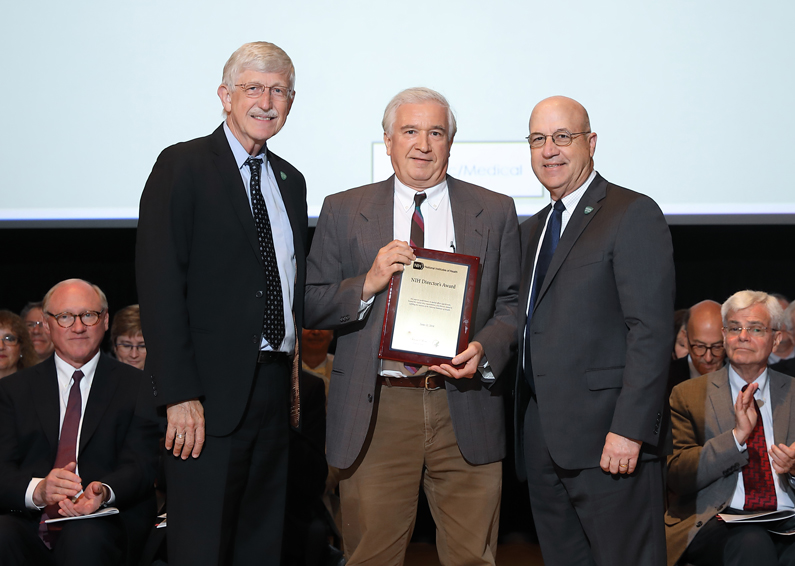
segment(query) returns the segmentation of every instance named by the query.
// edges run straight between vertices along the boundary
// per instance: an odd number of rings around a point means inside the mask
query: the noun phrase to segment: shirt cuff
[[[357,320],[362,321],[366,315],[369,311],[374,301],[375,295],[367,301],[360,301],[360,303]]]
[[[486,357],[485,352],[480,361],[478,368],[482,380],[487,381],[495,381],[496,377],[493,372]]]
[[[735,443],[736,446],[739,452],[745,452],[747,449],[747,444],[742,444],[741,446],[737,440],[734,429],[732,429],[732,433]]]
[[[109,493],[109,498],[103,505],[103,506],[107,506],[112,505],[115,501],[115,494],[112,488],[107,484],[103,483],[102,485],[104,486],[108,489]]]
[[[33,500],[33,494],[37,486],[45,478],[37,478],[33,477],[29,483],[25,496],[25,505],[27,509],[35,511],[44,509],[45,506],[40,507],[36,506]]]

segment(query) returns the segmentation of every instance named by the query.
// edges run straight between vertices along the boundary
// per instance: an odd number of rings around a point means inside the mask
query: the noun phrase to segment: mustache
[[[266,111],[256,111],[249,114],[253,117],[262,118],[277,118],[279,115],[278,111],[274,109],[270,109]]]

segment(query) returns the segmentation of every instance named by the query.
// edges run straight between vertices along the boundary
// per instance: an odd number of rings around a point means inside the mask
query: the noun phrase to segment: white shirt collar
[[[729,380],[732,388],[733,398],[737,395],[747,383],[735,370],[730,363],[728,365],[727,363]],[[766,367],[763,372],[753,381],[758,384],[758,388],[755,394],[755,398],[765,400],[767,399],[768,384],[769,378],[769,373]]]
[[[579,202],[584,194],[586,189],[592,182],[597,174],[596,170],[594,169],[584,183],[576,189],[561,199],[565,207],[567,212],[573,212]],[[554,201],[552,199],[550,204],[554,205]]]
[[[418,191],[405,185],[395,175],[395,181],[394,185],[395,195],[402,209],[407,211],[414,206],[414,196],[419,192],[423,192],[427,195],[425,202],[435,210],[439,207],[447,190],[447,182],[446,178],[440,183],[430,188]]]
[[[237,165],[239,169],[242,169],[246,161],[250,156],[243,147],[231,131],[228,126],[226,121],[224,121],[223,126],[224,132],[235,159]],[[264,154],[267,146],[264,144],[261,151],[256,157],[261,158],[265,161],[267,161]]]

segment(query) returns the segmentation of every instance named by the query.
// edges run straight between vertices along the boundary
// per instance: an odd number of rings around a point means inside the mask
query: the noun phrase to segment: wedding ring
[[[176,438],[181,439],[183,439],[185,435],[183,434],[185,433],[178,433],[176,436]]]

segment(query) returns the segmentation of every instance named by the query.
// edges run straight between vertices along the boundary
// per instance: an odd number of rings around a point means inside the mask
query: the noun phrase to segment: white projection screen
[[[653,196],[672,223],[794,223],[795,87],[795,2],[685,1],[652,2],[622,1],[448,0],[417,2],[351,1],[221,2],[174,0],[115,2],[45,0],[4,4],[2,90],[6,129],[2,139],[0,227],[51,226],[135,226],[139,197],[157,155],[166,146],[210,133],[223,119],[216,91],[225,59],[242,43],[263,39],[278,44],[292,57],[297,70],[296,99],[285,127],[268,145],[307,176],[309,215],[316,218],[326,195],[384,178],[392,171],[383,149],[380,123],[384,107],[395,93],[410,86],[427,86],[446,94],[456,113],[459,127],[451,158],[450,173],[515,197],[519,216],[530,216],[549,201],[532,174],[526,141],[528,117],[536,101],[560,93],[581,101],[590,112],[592,128],[598,135],[596,169],[611,181]]]

